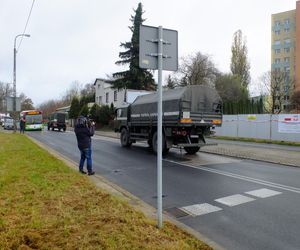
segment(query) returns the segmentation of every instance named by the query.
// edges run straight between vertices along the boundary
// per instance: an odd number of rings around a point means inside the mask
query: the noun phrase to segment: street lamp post
[[[17,109],[16,104],[16,94],[17,96],[16,87],[16,53],[17,55],[16,42],[17,38],[22,36],[29,37],[31,36],[28,34],[20,34],[16,36],[14,40],[14,61],[13,78],[13,93],[14,97],[13,106],[13,110],[14,112],[18,111],[15,109]]]

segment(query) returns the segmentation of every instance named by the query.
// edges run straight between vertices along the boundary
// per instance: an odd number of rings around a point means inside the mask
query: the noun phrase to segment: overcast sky
[[[130,41],[131,33],[127,26],[131,25],[129,20],[139,1],[127,0],[36,0],[26,32],[30,34],[31,38],[24,38],[17,54],[17,93],[23,92],[32,99],[35,105],[47,100],[59,98],[70,86],[73,81],[77,80],[83,84],[92,82],[98,77],[105,78],[107,75],[122,69],[114,64],[121,50],[119,46],[120,42]],[[247,39],[248,53],[251,65],[251,76],[254,83],[262,73],[270,69],[271,14],[295,9],[295,0],[169,0],[143,0],[142,4],[145,12],[143,17],[147,19],[143,24],[178,30],[179,42],[179,57],[199,51],[210,55],[218,68],[224,72],[229,72],[230,67],[231,48],[233,33],[240,28]],[[0,0],[0,81],[13,82],[13,45],[15,36],[22,33],[32,4],[32,0]]]

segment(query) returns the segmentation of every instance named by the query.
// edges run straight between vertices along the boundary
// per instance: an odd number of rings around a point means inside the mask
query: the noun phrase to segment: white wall
[[[222,126],[215,128],[216,133],[215,135],[219,136],[240,137],[249,138],[266,139],[287,141],[296,142],[300,142],[300,133],[290,132],[280,132],[279,127],[281,122],[278,115],[262,114],[256,115],[223,115],[223,119]],[[300,126],[300,123],[297,122],[295,126]],[[300,114],[299,116],[299,122],[300,122]]]

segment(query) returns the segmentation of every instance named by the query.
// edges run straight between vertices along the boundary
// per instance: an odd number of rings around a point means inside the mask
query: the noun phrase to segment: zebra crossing
[[[243,194],[236,194],[216,199],[213,201],[218,205],[215,205],[207,203],[195,204],[187,206],[181,207],[179,209],[194,217],[203,215],[215,212],[222,211],[223,209],[224,208],[218,206],[224,205],[222,206],[232,207],[255,201],[258,199],[262,199],[271,197],[282,194],[282,193],[277,191],[265,188],[261,188],[263,189],[259,189],[246,192]]]

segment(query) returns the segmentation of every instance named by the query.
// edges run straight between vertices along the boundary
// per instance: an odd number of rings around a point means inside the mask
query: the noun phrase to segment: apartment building
[[[296,9],[279,13],[273,14],[272,17],[272,26],[271,49],[271,68],[273,72],[283,72],[286,74],[286,78],[283,84],[282,89],[284,92],[282,107],[281,108],[285,110],[289,108],[291,95],[292,95],[294,91],[300,90],[300,1],[296,1]]]

